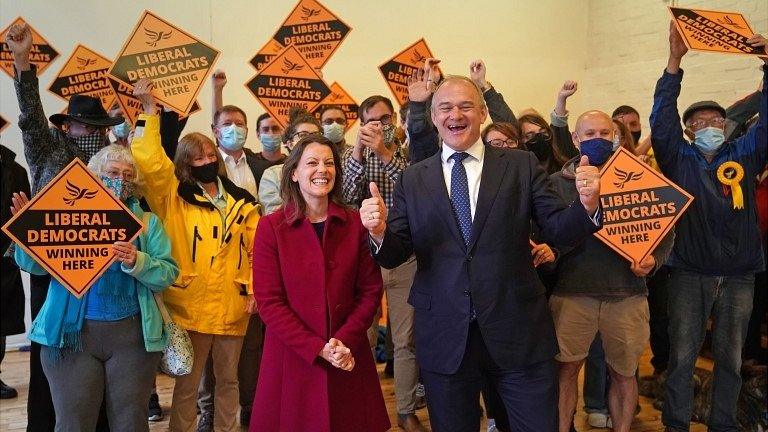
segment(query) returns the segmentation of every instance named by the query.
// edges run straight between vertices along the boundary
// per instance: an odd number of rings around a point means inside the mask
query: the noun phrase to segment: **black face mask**
[[[526,143],[528,150],[534,153],[539,161],[542,162],[550,158],[552,151],[552,138],[542,133],[538,133],[533,137]]]
[[[216,161],[200,166],[194,166],[190,167],[191,173],[194,178],[199,181],[203,183],[211,183],[215,181],[217,177],[218,171],[218,161]]]
[[[640,140],[641,136],[641,131],[632,131],[631,134],[634,140],[635,144],[638,144]]]

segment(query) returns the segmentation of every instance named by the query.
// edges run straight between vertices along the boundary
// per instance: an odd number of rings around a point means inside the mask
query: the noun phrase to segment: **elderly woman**
[[[145,197],[150,207],[162,220],[171,240],[173,256],[179,264],[180,276],[164,294],[165,303],[174,321],[188,332],[192,342],[194,354],[192,373],[176,379],[173,397],[173,409],[169,425],[171,431],[191,431],[197,420],[196,403],[198,386],[208,355],[212,353],[215,381],[215,401],[214,430],[223,432],[239,430],[237,415],[239,404],[237,366],[251,311],[255,311],[250,270],[253,239],[259,216],[255,198],[228,179],[221,155],[213,141],[201,133],[188,133],[179,142],[173,163],[161,147],[160,123],[152,93],[153,85],[150,81],[138,81],[133,94],[142,101],[144,112],[139,117],[131,148],[140,172],[146,176]]]
[[[281,194],[284,204],[280,210],[263,218],[259,225],[254,243],[254,293],[266,331],[264,350],[250,424],[250,431],[380,432],[388,430],[390,425],[365,331],[372,321],[382,293],[381,272],[371,258],[367,232],[361,223],[359,214],[342,204],[338,154],[334,143],[321,135],[311,135],[299,141],[287,159],[282,171]]]
[[[147,403],[153,384],[156,369],[167,340],[161,316],[153,295],[169,286],[178,275],[178,269],[171,255],[170,242],[158,218],[150,213],[145,214],[140,207],[135,192],[140,179],[129,150],[118,145],[109,145],[95,154],[87,165],[133,213],[145,221],[145,229],[135,242],[114,242],[115,261],[79,300],[57,280],[52,278],[46,300],[32,326],[28,338],[42,345],[42,365],[50,385],[56,416],[56,431],[94,430],[102,401],[106,396],[106,408],[111,431],[148,431]],[[15,259],[20,268],[33,274],[45,274],[45,270],[20,248],[15,248]],[[12,211],[17,212],[27,203],[25,194],[14,194]]]

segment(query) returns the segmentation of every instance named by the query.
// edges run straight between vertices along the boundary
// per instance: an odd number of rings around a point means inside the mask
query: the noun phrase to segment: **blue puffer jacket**
[[[723,144],[710,164],[696,147],[684,139],[677,106],[683,73],[671,74],[665,71],[657,83],[652,113],[650,117],[653,149],[663,174],[694,196],[694,201],[676,225],[676,237],[673,250],[667,265],[710,276],[730,276],[754,274],[766,269],[761,245],[755,198],[755,179],[765,166],[768,140],[768,66],[764,66],[764,81],[759,110],[759,121],[740,138]],[[734,209],[732,195],[724,193],[723,186],[717,178],[717,169],[726,161],[735,161],[744,168],[744,176],[740,183],[744,199],[744,209]]]
[[[134,267],[130,269],[121,267],[124,272],[137,280],[136,290],[140,307],[145,348],[149,352],[162,351],[166,345],[168,336],[165,332],[161,315],[153,296],[153,292],[160,292],[173,283],[179,272],[177,265],[171,256],[171,244],[159,219],[153,213],[147,213],[147,218],[136,199],[132,198],[126,204],[132,212],[142,219],[147,227],[139,236],[139,249]],[[86,302],[85,297],[78,299],[73,295],[56,279],[52,277],[46,300],[29,333],[29,339],[42,345],[65,349],[77,349],[79,336],[84,321]],[[47,272],[19,247],[15,247],[15,260],[21,269],[30,273],[41,275]]]

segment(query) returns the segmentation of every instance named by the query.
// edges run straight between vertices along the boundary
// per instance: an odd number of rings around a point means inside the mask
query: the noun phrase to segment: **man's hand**
[[[10,27],[6,35],[5,42],[10,50],[13,54],[16,68],[19,72],[23,71],[30,70],[29,55],[32,48],[32,36],[31,31],[27,23],[22,24],[15,24]]]
[[[428,74],[421,69],[417,69],[407,78],[408,98],[409,100],[415,102],[426,102],[432,94],[434,86],[427,80]]]
[[[394,148],[388,148],[384,142],[383,137],[382,124],[378,121],[372,121],[359,128],[358,137],[358,146],[362,146],[367,147],[386,165],[392,160],[395,150]],[[362,162],[362,151],[360,152],[361,157],[359,161]],[[354,152],[353,148],[353,157],[355,157]]]
[[[157,110],[155,99],[151,92],[154,90],[154,85],[151,80],[144,78],[136,82],[134,85],[133,95],[142,103],[144,113],[150,115],[155,115]]]
[[[761,50],[765,53],[761,57],[764,62],[768,65],[768,42],[765,37],[760,34],[754,34],[753,36],[746,40],[746,42],[759,51]]]
[[[575,93],[578,89],[576,81],[566,80],[558,93],[555,108],[555,113],[559,116],[563,116],[567,115],[566,103],[567,99]]]
[[[245,312],[249,314],[253,314],[257,313],[257,304],[255,299],[252,295],[248,295],[245,307]]]
[[[222,91],[227,83],[227,77],[225,71],[221,69],[217,69],[211,76],[212,83],[214,91]]]
[[[470,77],[473,82],[483,91],[488,88],[488,84],[486,80],[486,74],[487,70],[483,60],[479,59],[474,61],[470,65]]]
[[[654,268],[656,263],[655,259],[652,255],[648,255],[638,263],[633,261],[630,268],[633,273],[639,277],[644,277],[648,275]]]
[[[364,227],[368,230],[371,237],[380,245],[383,240],[386,228],[387,208],[375,182],[370,182],[369,186],[371,197],[364,200],[361,205],[360,210],[360,216]]]
[[[599,206],[600,188],[600,176],[599,169],[595,166],[590,165],[587,156],[582,155],[578,166],[575,171],[576,175],[575,181],[580,200],[590,217],[594,215]]]
[[[533,261],[535,268],[542,264],[553,262],[555,261],[555,255],[552,249],[548,245],[544,243],[540,244],[530,241],[532,248],[531,254],[533,255]]]
[[[427,76],[426,79],[432,86],[432,92],[441,80],[441,72],[438,66],[441,60],[434,58],[427,58],[424,63],[424,70]]]
[[[667,72],[671,74],[678,74],[682,57],[687,53],[688,49],[682,37],[678,31],[675,24],[674,19],[670,22],[669,41],[670,51],[667,68]]]

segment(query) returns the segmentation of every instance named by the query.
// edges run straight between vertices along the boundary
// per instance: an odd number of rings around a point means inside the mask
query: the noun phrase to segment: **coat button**
[[[470,291],[468,290],[464,290],[463,293],[466,296],[470,296]]]
[[[467,255],[466,260],[468,261],[472,261],[473,257],[473,256],[474,255],[471,254]]]

